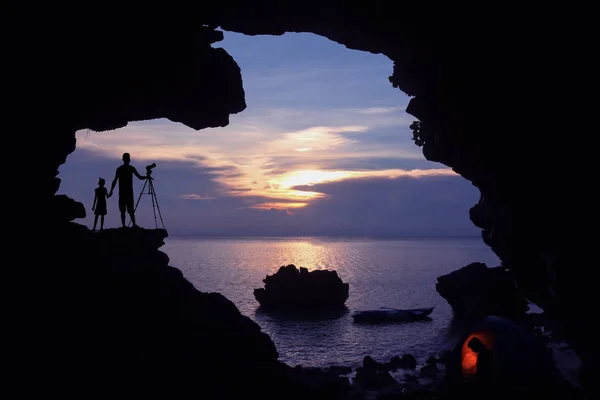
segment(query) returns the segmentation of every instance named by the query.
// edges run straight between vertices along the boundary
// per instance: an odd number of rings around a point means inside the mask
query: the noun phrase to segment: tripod
[[[158,229],[157,216],[157,211],[161,222],[162,228],[166,229],[164,225],[163,219],[160,210],[152,178],[148,174],[146,178],[138,199],[134,208],[134,214],[137,209],[139,203],[143,194],[148,194],[151,196],[154,216],[155,223],[156,229]],[[148,192],[143,192],[148,184]],[[129,225],[132,221],[130,220]]]

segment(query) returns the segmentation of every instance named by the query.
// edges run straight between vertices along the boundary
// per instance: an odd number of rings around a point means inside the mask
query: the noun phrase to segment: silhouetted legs
[[[135,216],[133,211],[130,211],[129,214],[130,217],[132,222],[133,227],[137,227],[136,221],[135,220]],[[125,227],[126,227],[125,218],[126,220],[126,215],[125,211],[122,211],[121,214],[121,218],[122,226]]]
[[[133,227],[138,227],[135,220],[134,209],[134,201],[133,192],[129,193],[120,193],[119,200],[119,210],[120,208],[122,227],[125,228],[126,226],[126,212],[128,213],[132,221]]]
[[[103,230],[104,220],[104,215],[95,215],[93,229],[91,230],[95,231],[96,229],[97,224],[98,220],[98,217],[100,217],[100,230]]]

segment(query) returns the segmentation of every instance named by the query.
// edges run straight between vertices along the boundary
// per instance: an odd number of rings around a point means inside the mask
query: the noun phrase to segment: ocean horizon
[[[317,235],[319,234],[311,235],[243,235],[229,234],[213,235],[197,234],[175,233],[174,234],[168,233],[170,237],[193,237],[205,239],[227,239],[231,238],[246,239],[269,239],[276,240],[280,239],[309,238],[320,238],[343,239],[365,239],[369,240],[392,239],[459,239],[463,238],[468,239],[477,239],[482,241],[481,235],[397,235],[335,235],[327,234]],[[154,228],[146,228],[150,230]]]

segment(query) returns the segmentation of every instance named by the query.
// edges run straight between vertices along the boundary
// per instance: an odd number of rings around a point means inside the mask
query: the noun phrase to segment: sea
[[[452,320],[452,309],[435,290],[437,277],[446,274],[473,262],[484,262],[491,268],[500,265],[499,259],[478,237],[428,238],[350,238],[310,237],[282,238],[169,236],[161,249],[169,256],[171,266],[180,269],[185,277],[200,291],[221,293],[235,304],[242,314],[254,320],[274,341],[281,361],[292,366],[328,367],[334,365],[358,367],[366,355],[384,363],[396,355],[412,354],[420,361],[454,347],[463,333]],[[261,311],[252,290],[263,286],[266,275],[276,273],[280,267],[289,264],[314,270],[319,269],[335,270],[343,281],[349,283],[349,297],[346,303],[347,309],[332,315],[306,316],[289,316]],[[389,307],[401,309],[435,307],[429,319],[423,321],[382,325],[367,325],[354,323],[351,314],[359,310],[375,309],[380,307]]]

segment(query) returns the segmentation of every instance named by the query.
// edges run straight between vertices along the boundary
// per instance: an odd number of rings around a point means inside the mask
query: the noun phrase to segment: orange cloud
[[[274,178],[270,183],[271,187],[282,189],[291,189],[298,186],[310,186],[321,183],[340,181],[350,179],[373,177],[395,178],[403,176],[418,177],[448,175],[456,175],[456,173],[448,168],[443,169],[421,169],[407,170],[395,169],[368,171],[332,171],[310,170],[293,171]]]
[[[275,209],[279,210],[294,209],[306,207],[309,204],[305,202],[266,202],[251,206],[250,208],[257,209],[261,209],[266,210]]]
[[[273,199],[273,202],[261,203],[250,208],[269,209],[273,208],[277,209],[300,208],[309,205],[311,201],[324,197],[326,195],[317,191],[301,190],[297,187],[306,186],[311,186],[319,184],[342,181],[351,179],[370,178],[376,177],[392,179],[405,176],[416,178],[431,176],[453,176],[458,174],[448,168],[446,169],[425,169],[403,170],[397,169],[373,171],[345,171],[309,170],[293,171],[279,175],[271,179],[268,185],[254,190],[246,190],[242,192],[231,192],[230,195],[241,196],[256,196]]]
[[[340,159],[356,159],[381,156],[414,159],[423,158],[411,147],[392,149],[388,146],[363,144],[359,147],[353,146],[356,141],[343,134],[366,132],[376,125],[380,115],[396,115],[403,107],[375,107],[345,111],[343,116],[360,115],[359,119],[349,118],[347,124],[335,125],[314,125],[294,131],[278,132],[257,121],[250,120],[236,128],[232,125],[226,128],[195,131],[182,125],[163,120],[133,123],[119,130],[98,133],[82,131],[77,133],[78,146],[119,158],[123,152],[130,152],[135,162],[170,160],[190,162],[201,167],[212,169],[213,180],[223,185],[228,195],[239,197],[262,197],[270,200],[254,208],[302,208],[325,195],[316,191],[298,189],[320,184],[351,179],[376,177],[395,178],[403,176],[418,177],[442,175],[456,175],[450,168],[437,169],[335,170],[324,169],[327,160]],[[214,200],[209,195],[193,194],[181,194],[181,198],[192,200]],[[294,163],[304,167],[293,167]]]

